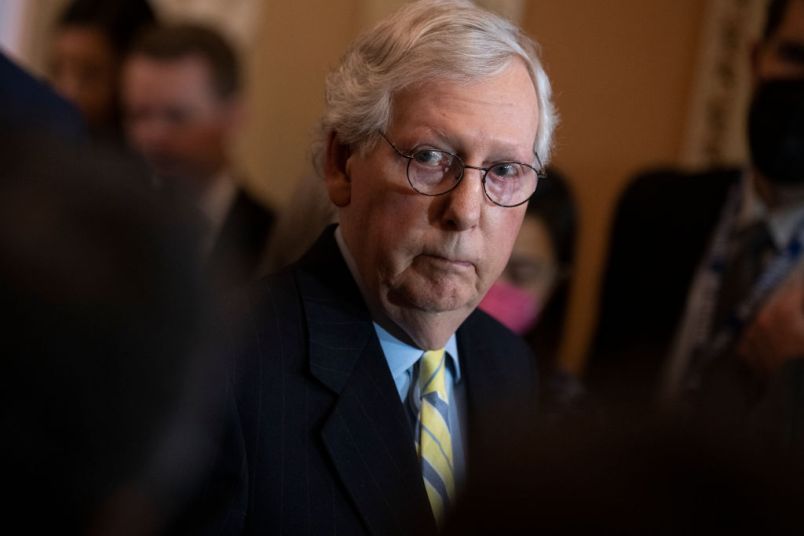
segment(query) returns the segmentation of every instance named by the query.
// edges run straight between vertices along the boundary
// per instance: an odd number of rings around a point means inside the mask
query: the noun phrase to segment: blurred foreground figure
[[[711,410],[710,417],[741,423],[758,419],[766,426],[776,419],[783,441],[802,438],[800,430],[787,419],[797,413],[790,405],[801,406],[797,396],[804,354],[804,274],[800,266],[804,239],[804,0],[773,0],[769,4],[764,33],[752,56],[753,94],[747,123],[751,163],[743,172],[717,172],[699,175],[664,173],[641,178],[626,193],[619,207],[606,283],[598,339],[597,370],[618,378],[624,397],[630,388],[655,393],[659,386],[659,364],[670,351],[661,380],[661,392],[670,406]],[[776,405],[786,399],[787,410],[764,411],[772,399]],[[672,325],[679,325],[673,341]]]
[[[730,434],[716,427],[696,428],[683,427],[658,419],[619,415],[618,419],[610,415],[604,425],[588,420],[535,429],[529,436],[505,438],[497,452],[484,458],[445,532],[449,535],[498,534],[513,535],[537,534],[570,535],[608,534],[626,536],[658,535],[679,536],[722,534],[752,534],[768,536],[800,535],[804,526],[804,471],[799,454],[785,456],[776,451],[764,451],[752,437]]]
[[[4,432],[0,460],[5,490],[4,518],[21,523],[25,533],[94,534],[158,534],[181,508],[190,489],[196,485],[209,452],[212,431],[201,425],[201,417],[218,403],[210,376],[218,376],[208,352],[215,346],[208,336],[209,300],[203,291],[197,267],[198,243],[187,222],[155,198],[140,170],[100,150],[67,146],[50,138],[0,135],[0,299],[4,309],[2,372],[0,376],[0,427]]]

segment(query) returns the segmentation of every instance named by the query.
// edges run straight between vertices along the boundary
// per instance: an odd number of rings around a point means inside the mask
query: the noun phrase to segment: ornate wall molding
[[[745,161],[745,119],[747,103],[750,92],[750,51],[760,32],[767,0],[709,0],[702,26],[696,72],[692,87],[686,129],[680,162],[689,167],[705,167],[717,165],[739,164]]]

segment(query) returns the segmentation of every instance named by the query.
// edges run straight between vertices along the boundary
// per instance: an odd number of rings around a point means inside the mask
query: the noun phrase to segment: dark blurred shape
[[[593,343],[586,377],[589,388],[604,398],[638,405],[653,402],[658,392],[661,373],[684,307],[693,276],[720,215],[718,208],[724,204],[730,187],[739,181],[741,170],[726,169],[690,174],[677,170],[663,169],[644,173],[633,180],[618,202],[602,287],[597,331]]]
[[[793,454],[759,448],[751,437],[726,433],[716,428],[698,428],[636,415],[620,415],[605,422],[579,421],[535,429],[530,436],[509,439],[508,444],[484,457],[485,465],[470,478],[465,494],[459,502],[445,534],[551,534],[684,535],[729,533],[775,535],[800,534],[804,523],[804,475],[800,459]]]
[[[211,310],[198,268],[198,243],[194,227],[174,205],[169,210],[147,185],[140,168],[130,166],[130,161],[96,148],[67,145],[53,138],[2,134],[0,138],[0,300],[8,314],[3,326],[3,368],[0,378],[0,426],[3,430],[2,467],[7,493],[3,506],[8,518],[23,519],[26,533],[155,533],[180,507],[212,445],[203,420],[218,401],[210,377],[220,380],[210,356],[214,345],[208,330]]]
[[[804,182],[804,79],[780,79],[765,81],[756,89],[749,113],[748,139],[751,152],[753,165],[769,180],[785,186],[801,186]]]
[[[762,34],[763,40],[767,40],[776,32],[783,21],[786,12],[790,2],[790,0],[768,0],[765,23]]]
[[[49,65],[50,77],[58,91],[76,105],[80,110],[93,135],[102,139],[122,140],[119,94],[119,72],[121,64],[133,41],[142,30],[156,23],[156,15],[147,0],[71,0],[57,17],[53,33]]]
[[[84,127],[79,113],[74,107],[7,57],[0,51],[0,125],[4,132],[45,132],[51,135],[74,139],[82,137],[84,133]]]

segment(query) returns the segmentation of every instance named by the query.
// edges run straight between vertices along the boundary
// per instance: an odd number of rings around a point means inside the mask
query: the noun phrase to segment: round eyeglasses
[[[388,139],[384,133],[380,132],[381,136],[394,150],[398,155],[408,160],[407,169],[407,178],[412,188],[418,193],[429,196],[437,196],[445,194],[456,188],[463,178],[465,169],[474,169],[482,172],[481,180],[485,194],[494,204],[504,207],[515,207],[527,202],[536,190],[539,180],[547,177],[537,153],[534,150],[539,169],[527,164],[516,162],[496,162],[485,168],[465,164],[459,156],[445,151],[429,148],[420,148],[409,154],[401,151]]]

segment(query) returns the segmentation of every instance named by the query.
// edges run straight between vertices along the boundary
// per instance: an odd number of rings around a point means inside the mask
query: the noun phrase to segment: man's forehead
[[[539,111],[539,102],[537,90],[524,64],[518,62],[510,64],[497,74],[469,79],[458,77],[433,78],[399,89],[392,94],[392,119],[397,119],[401,116],[409,116],[415,110],[414,117],[421,112],[419,105],[425,103],[441,108],[469,112],[492,109],[498,114],[510,114],[516,116],[531,115],[537,120]],[[516,91],[512,91],[512,86],[516,86]]]
[[[210,88],[213,88],[212,71],[208,61],[199,55],[190,54],[172,57],[158,57],[136,53],[129,58],[128,65],[135,71],[141,71],[145,70],[161,76],[182,77],[188,80],[193,80]]]
[[[216,91],[210,66],[204,58],[196,55],[186,55],[173,58],[161,58],[144,55],[134,55],[129,60],[126,66],[126,82],[129,87],[124,93],[130,93],[131,87],[141,87],[138,91],[141,97],[152,99],[168,96],[174,100],[207,102],[214,105],[222,101]]]

